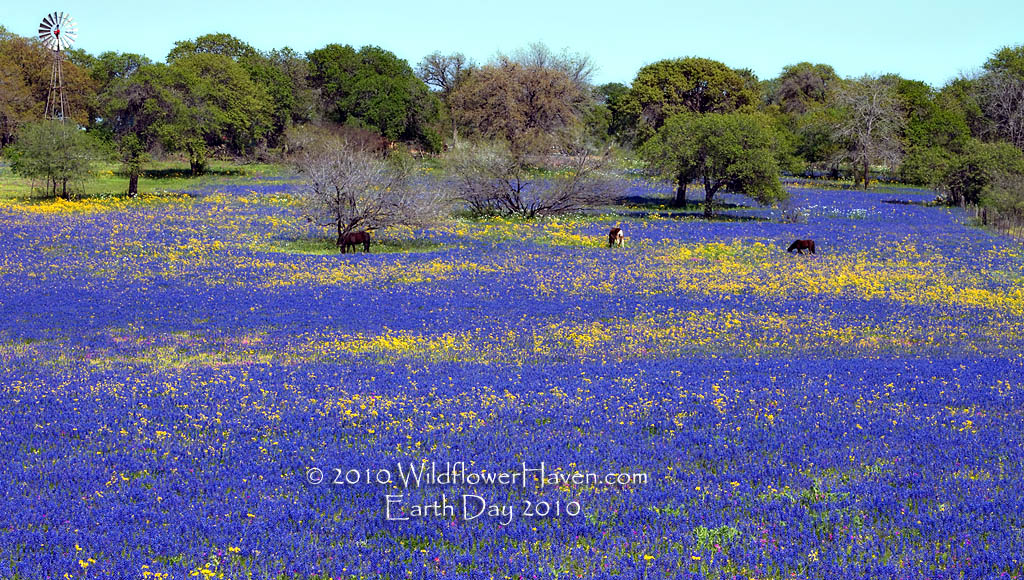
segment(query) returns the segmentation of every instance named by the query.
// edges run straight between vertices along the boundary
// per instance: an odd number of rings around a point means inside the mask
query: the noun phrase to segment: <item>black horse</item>
[[[808,250],[810,254],[815,254],[815,242],[812,240],[800,240],[796,240],[788,247],[787,252],[791,252],[796,250],[798,254],[803,254],[802,250]]]
[[[338,245],[340,246],[341,253],[347,253],[347,251],[350,247],[354,253],[358,244],[362,244],[366,253],[370,251],[371,236],[369,232],[365,231],[356,231],[344,235]]]

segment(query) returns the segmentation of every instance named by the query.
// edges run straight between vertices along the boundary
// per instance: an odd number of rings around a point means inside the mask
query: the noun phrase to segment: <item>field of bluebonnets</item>
[[[1021,243],[970,226],[960,210],[923,206],[935,195],[914,190],[830,191],[790,184],[802,224],[780,220],[778,210],[735,207],[713,223],[674,214],[662,206],[667,192],[638,182],[618,212],[531,223],[463,220],[418,235],[417,251],[343,255],[294,252],[308,232],[296,226],[295,185],[281,180],[257,180],[150,199],[0,204],[0,490],[0,578],[591,578],[1021,578],[1024,573],[1024,268]],[[433,464],[453,479],[402,481],[410,467]],[[783,251],[798,236],[817,240],[818,256],[799,256]],[[607,229],[619,223],[629,237],[623,249],[603,248]],[[486,474],[523,473],[526,479],[486,482]]]

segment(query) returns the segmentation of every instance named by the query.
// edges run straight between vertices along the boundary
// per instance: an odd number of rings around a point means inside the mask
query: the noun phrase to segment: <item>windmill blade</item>
[[[39,26],[39,30],[38,31],[41,37],[46,34],[49,34],[53,27],[53,23],[48,14],[42,21]]]
[[[46,15],[40,24],[38,30],[38,35],[43,45],[49,50],[60,51],[69,48],[77,40],[77,26],[70,13],[60,12],[54,12]]]

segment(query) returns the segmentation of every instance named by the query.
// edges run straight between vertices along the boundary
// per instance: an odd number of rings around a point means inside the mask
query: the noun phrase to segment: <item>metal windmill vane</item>
[[[39,25],[38,34],[40,40],[45,47],[53,52],[53,59],[50,90],[48,96],[44,117],[48,119],[56,119],[63,122],[67,112],[67,103],[64,95],[62,67],[63,51],[69,48],[75,41],[77,37],[77,28],[74,21],[68,13],[60,12],[54,12],[45,16]]]

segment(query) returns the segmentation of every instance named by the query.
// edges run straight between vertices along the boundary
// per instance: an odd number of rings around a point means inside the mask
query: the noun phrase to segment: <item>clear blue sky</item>
[[[827,0],[711,0],[706,2],[634,0],[523,0],[516,2],[445,0],[287,0],[274,2],[225,0],[165,0],[158,2],[119,0],[63,0],[38,8],[32,2],[0,0],[0,24],[18,35],[33,35],[47,11],[69,11],[80,26],[77,46],[95,54],[109,50],[140,53],[161,61],[177,41],[213,32],[227,32],[262,50],[289,46],[303,53],[329,44],[378,45],[415,64],[430,51],[461,52],[481,63],[500,51],[510,51],[540,40],[556,51],[565,48],[589,55],[598,67],[594,81],[630,83],[641,66],[664,58],[700,56],[719,60],[734,68],[750,68],[762,79],[776,77],[784,65],[807,61],[832,65],[841,77],[892,72],[940,87],[956,75],[976,69],[1001,46],[1024,44],[1024,3],[1020,0],[856,0],[840,3]]]

